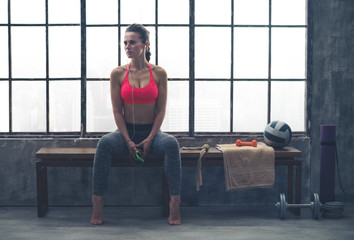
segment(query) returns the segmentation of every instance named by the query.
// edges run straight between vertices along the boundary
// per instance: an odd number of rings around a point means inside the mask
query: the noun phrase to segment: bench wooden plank
[[[96,148],[42,148],[36,153],[36,157],[42,159],[68,158],[72,158],[79,159],[79,158],[86,159],[93,158],[96,152]],[[287,147],[280,149],[275,149],[275,158],[290,158],[301,157],[302,155],[301,151],[293,147]],[[188,159],[193,158],[191,159],[199,158],[200,150],[187,150],[181,149],[180,151],[182,160]],[[223,155],[221,151],[212,146],[204,156],[204,158],[212,158],[223,159]],[[151,159],[155,158],[162,159],[164,158],[160,155],[151,155],[147,158]],[[126,160],[127,156],[126,154],[124,155],[118,155],[113,158],[117,158],[121,157]]]

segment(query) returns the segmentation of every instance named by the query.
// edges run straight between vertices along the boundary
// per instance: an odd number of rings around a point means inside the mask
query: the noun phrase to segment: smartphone
[[[135,154],[137,159],[142,163],[144,163],[144,160],[142,156],[142,152],[141,149],[137,149],[140,150],[136,153]]]

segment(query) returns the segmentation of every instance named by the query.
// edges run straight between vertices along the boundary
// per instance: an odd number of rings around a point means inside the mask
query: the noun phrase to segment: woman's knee
[[[107,135],[103,135],[105,136],[102,136],[98,142],[97,147],[99,149],[104,149],[108,148],[111,144],[111,140],[112,142],[111,137],[110,139]]]
[[[114,147],[114,146],[117,147],[122,144],[125,144],[122,142],[122,138],[119,132],[118,131],[116,132],[109,133],[101,137],[97,145],[97,148],[100,149],[108,149]]]
[[[166,135],[163,142],[163,148],[166,150],[179,150],[179,143],[178,141],[174,136],[166,134]]]

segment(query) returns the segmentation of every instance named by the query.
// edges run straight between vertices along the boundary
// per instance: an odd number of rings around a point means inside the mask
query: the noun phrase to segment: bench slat
[[[93,158],[96,152],[96,148],[42,148],[36,153],[36,157],[42,159],[57,159],[61,158],[62,159],[66,158],[85,159]],[[293,147],[288,146],[282,149],[275,149],[275,158],[288,158],[301,157],[302,155],[301,151]],[[194,158],[192,159],[199,158],[200,150],[188,150],[180,149],[182,159]],[[214,147],[211,147],[208,152],[204,156],[204,158],[217,158],[219,159],[224,158],[222,152],[218,150]],[[151,155],[146,159],[162,159],[162,156],[158,155]],[[121,155],[119,156],[115,156],[114,159],[119,158],[127,159],[127,155]]]

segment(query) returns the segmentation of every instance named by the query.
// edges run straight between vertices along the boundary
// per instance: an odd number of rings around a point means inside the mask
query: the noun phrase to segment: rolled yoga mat
[[[337,126],[333,125],[324,124],[320,126],[320,142],[321,140],[320,149],[320,201],[322,202],[335,201],[335,165],[336,143],[336,127]]]

